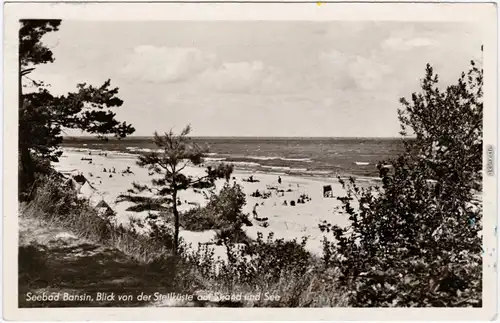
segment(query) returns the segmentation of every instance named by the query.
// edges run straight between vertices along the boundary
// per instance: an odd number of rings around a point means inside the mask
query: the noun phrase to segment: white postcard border
[[[484,27],[485,38],[484,51],[484,162],[486,158],[486,147],[492,144],[495,148],[495,157],[498,158],[497,134],[497,73],[498,69],[497,32],[497,10],[494,3],[324,3],[320,5],[313,3],[259,3],[133,3],[34,3],[25,2],[21,3],[6,3],[4,7],[4,109],[3,209],[4,303],[4,318],[10,320],[175,320],[303,320],[454,320],[493,320],[497,312],[497,274],[493,267],[497,259],[485,259],[483,267],[483,308],[392,308],[388,309],[376,308],[287,308],[283,309],[245,308],[55,308],[18,309],[17,250],[18,229],[17,177],[18,99],[17,95],[18,19],[23,18],[45,18],[85,20],[240,20],[308,20],[312,21],[341,20],[359,21],[365,20],[406,21],[465,21],[477,23]],[[484,198],[484,249],[489,250],[497,247],[496,227],[497,223],[497,168],[494,177],[485,176],[483,184]]]

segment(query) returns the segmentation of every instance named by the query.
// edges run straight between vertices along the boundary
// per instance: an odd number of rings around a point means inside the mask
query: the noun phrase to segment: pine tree
[[[117,96],[119,88],[111,88],[111,83],[108,79],[103,85],[96,87],[82,83],[76,85],[78,91],[59,96],[52,95],[49,90],[50,84],[46,84],[42,81],[31,79],[30,74],[41,64],[53,63],[55,59],[51,50],[42,41],[43,36],[48,33],[58,31],[62,20],[22,20],[19,34],[19,189],[21,194],[34,183],[35,173],[50,171],[50,162],[56,162],[62,153],[59,149],[62,142],[62,134],[64,129],[79,129],[88,133],[101,136],[113,134],[120,139],[136,131],[131,125],[116,120],[115,113],[110,109],[119,107],[124,103]],[[36,88],[30,93],[23,93],[24,81]]]
[[[208,150],[200,148],[189,136],[192,127],[186,126],[179,135],[174,134],[172,130],[162,136],[155,132],[153,141],[160,151],[147,153],[138,157],[137,163],[140,167],[147,168],[150,176],[159,176],[151,179],[151,186],[133,183],[133,188],[128,190],[128,194],[119,195],[118,202],[128,201],[136,204],[128,211],[159,211],[162,218],[160,226],[166,228],[169,213],[174,215],[174,221],[173,251],[177,254],[179,250],[179,239],[180,217],[178,206],[178,193],[183,190],[194,188],[202,189],[213,187],[217,178],[224,178],[228,181],[233,170],[233,166],[220,164],[217,168],[207,167],[205,176],[197,177],[186,175],[182,172],[189,164],[200,165]],[[151,214],[149,219],[156,220],[156,216]],[[145,197],[144,193],[150,195]]]

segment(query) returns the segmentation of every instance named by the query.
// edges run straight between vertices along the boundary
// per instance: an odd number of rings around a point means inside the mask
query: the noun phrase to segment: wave
[[[262,165],[261,167],[263,168],[275,170],[281,170],[288,171],[292,169],[290,167],[282,166],[268,166]]]
[[[102,153],[106,153],[106,158],[120,158],[124,157],[131,158],[135,158],[136,156],[135,154],[131,153],[117,151],[100,149],[82,148],[66,147],[65,146],[63,150],[67,153],[85,153],[87,156],[87,153],[91,153],[90,157],[94,158],[103,157],[98,154]]]
[[[158,152],[162,150],[160,149],[154,149],[146,148],[130,147],[126,147],[127,150],[134,152]]]
[[[306,168],[292,168],[291,167],[290,172],[306,172],[309,170]]]
[[[291,161],[308,162],[313,162],[313,160],[309,158],[278,158],[281,160],[287,161]]]
[[[279,160],[288,161],[307,162],[311,162],[313,161],[309,158],[292,158],[278,157],[258,156],[243,156],[243,158],[258,160],[264,160],[262,161],[269,160]]]
[[[305,172],[308,172],[306,173],[321,175],[333,174],[335,172],[328,170],[309,170]]]
[[[258,163],[252,162],[232,161],[228,161],[225,163],[230,164],[231,164],[235,166],[242,166],[251,167],[255,167],[262,166]]]
[[[207,161],[225,161],[226,159],[227,158],[219,157],[221,158],[211,157],[205,157],[204,160]]]

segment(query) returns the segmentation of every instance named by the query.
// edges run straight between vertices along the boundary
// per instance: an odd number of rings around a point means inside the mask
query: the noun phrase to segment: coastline
[[[288,160],[305,161],[309,158],[299,158],[295,159],[291,158],[279,157],[249,156],[234,156],[228,160],[229,156],[223,157],[213,157],[219,155],[215,153],[208,153],[206,159],[205,165],[221,163],[232,164],[235,170],[241,173],[252,174],[269,174],[279,176],[289,176],[305,178],[318,181],[338,181],[338,176],[344,179],[354,177],[357,181],[374,183],[382,181],[378,176],[370,176],[362,175],[346,172],[335,172],[327,170],[310,170],[302,168],[292,168],[285,166],[275,166],[261,165],[257,163],[234,161],[233,159],[243,158],[257,160]],[[133,147],[127,147],[127,152],[122,149],[114,149],[78,147],[67,144],[61,147],[63,151],[88,152],[96,153],[103,152],[111,153],[116,156],[121,156],[135,158],[142,153],[152,152],[152,149],[141,149]],[[359,166],[368,166],[377,167],[372,164],[365,165],[361,162]],[[261,166],[258,168],[253,168],[250,166]],[[223,153],[218,156],[224,156]]]

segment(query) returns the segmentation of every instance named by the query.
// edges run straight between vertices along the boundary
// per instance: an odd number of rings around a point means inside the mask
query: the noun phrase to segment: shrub
[[[463,73],[457,84],[441,92],[436,88],[437,77],[429,66],[422,84],[423,94],[413,94],[411,104],[405,100],[401,100],[406,109],[399,113],[404,135],[406,127],[413,129],[417,139],[405,142],[406,151],[398,159],[378,164],[382,187],[359,188],[352,177],[347,182],[339,177],[339,181],[347,191],[347,196],[341,200],[344,212],[349,216],[350,226],[343,228],[323,222],[320,227],[323,231],[332,232],[336,241],[323,241],[324,250],[323,261],[326,266],[339,268],[341,284],[348,287],[350,304],[356,306],[481,306],[481,230],[482,208],[473,197],[475,184],[480,179],[482,134],[482,70],[477,69],[474,65],[467,77]],[[392,165],[392,170],[382,165]]]
[[[304,248],[307,240],[305,237],[300,243],[296,240],[288,241],[281,239],[273,239],[272,232],[266,240],[260,232],[256,241],[243,245],[237,245],[224,238],[222,242],[226,249],[227,260],[217,259],[215,258],[213,249],[206,245],[200,246],[196,252],[191,256],[191,262],[195,265],[201,276],[205,277],[207,281],[206,285],[210,286],[211,290],[231,294],[235,293],[260,294],[272,292],[282,295],[288,293],[296,298],[300,296],[304,289],[301,283],[306,273],[311,269],[312,259],[311,255]],[[298,305],[297,300],[291,300],[291,296],[287,301],[292,306],[294,302]],[[306,285],[311,281],[306,281]]]
[[[226,182],[218,194],[211,194],[208,202],[206,206],[202,208],[195,208],[184,213],[182,217],[183,221],[181,223],[184,229],[194,231],[198,231],[214,229],[223,230],[239,230],[243,224],[248,225],[252,225],[248,218],[248,215],[243,213],[242,209],[246,202],[245,195],[240,185],[236,184],[230,185]]]
[[[276,281],[286,271],[288,278],[291,273],[294,276],[302,276],[306,272],[311,256],[305,249],[307,241],[305,237],[298,243],[296,239],[289,241],[282,239],[274,239],[274,234],[270,233],[265,241],[263,236],[260,232],[255,242],[244,248],[242,253],[243,257],[249,256],[252,260],[251,263],[254,270],[248,273],[250,278],[265,277],[265,281]]]

